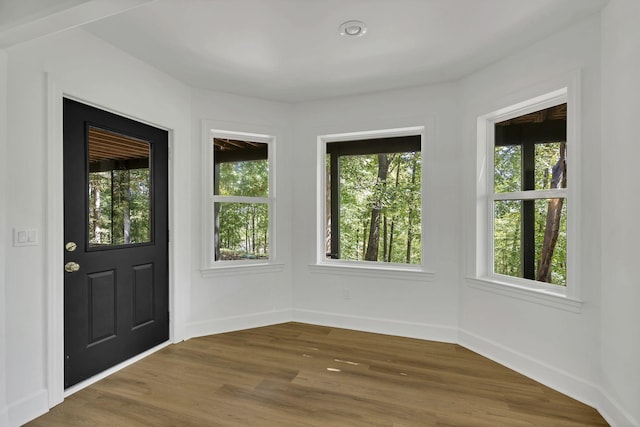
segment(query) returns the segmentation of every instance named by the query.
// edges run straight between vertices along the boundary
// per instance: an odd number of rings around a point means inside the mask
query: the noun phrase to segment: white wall
[[[460,342],[464,345],[591,405],[597,405],[599,400],[599,371],[600,273],[599,262],[601,206],[600,181],[600,37],[599,18],[597,16],[533,45],[466,78],[460,83],[462,160],[464,172],[462,191],[464,198],[463,235],[457,236],[464,241],[464,261],[460,273],[473,277],[475,270],[475,224],[476,158],[477,148],[476,123],[479,116],[544,93],[544,88],[550,82],[568,79],[578,71],[581,77],[580,96],[581,124],[579,141],[581,154],[580,163],[581,204],[575,208],[580,214],[582,223],[575,232],[581,236],[582,244],[579,248],[578,265],[580,296],[584,302],[579,313],[473,287],[468,280],[461,278],[460,321]]]
[[[172,337],[180,340],[186,320],[190,301],[183,296],[189,295],[191,238],[190,221],[191,192],[183,190],[190,188],[191,139],[190,114],[190,90],[185,86],[90,35],[78,30],[8,48],[8,102],[11,107],[8,113],[8,142],[6,149],[7,169],[5,174],[12,179],[2,199],[3,206],[7,206],[5,230],[14,226],[38,228],[41,238],[40,245],[20,248],[8,247],[6,251],[6,327],[7,398],[11,425],[18,425],[47,410],[49,401],[47,345],[48,300],[54,281],[46,274],[46,263],[53,254],[46,252],[51,239],[61,239],[56,226],[48,229],[50,216],[61,218],[61,212],[46,212],[51,197],[62,198],[62,188],[54,188],[54,195],[47,194],[49,176],[59,174],[62,164],[56,164],[56,150],[46,146],[53,141],[48,131],[46,73],[60,91],[103,107],[171,130],[172,157],[171,172],[171,225],[174,238],[171,243],[171,309],[179,318],[173,320]],[[64,242],[58,241],[53,246],[62,250]]]
[[[0,426],[8,424],[8,415],[6,407],[6,327],[5,290],[5,257],[6,247],[9,241],[8,232],[8,228],[5,220],[7,204],[5,195],[6,191],[6,183],[8,177],[5,172],[7,165],[6,147],[7,141],[6,136],[7,92],[7,56],[4,51],[0,51]]]
[[[294,171],[294,192],[295,210],[293,218],[294,240],[294,296],[295,320],[446,341],[456,341],[459,249],[457,235],[461,205],[458,192],[460,170],[455,128],[456,90],[454,85],[442,85],[305,103],[296,106],[295,122]],[[318,160],[318,135],[425,125],[428,129],[427,144],[423,178],[428,194],[425,203],[427,214],[426,230],[422,238],[427,240],[427,251],[423,254],[428,269],[435,273],[434,281],[408,280],[388,274],[356,275],[335,273],[324,274],[308,267],[316,263],[317,234],[317,205],[316,200]],[[343,289],[349,289],[350,299],[344,299]]]
[[[192,187],[194,200],[191,217],[192,249],[193,256],[189,263],[192,273],[192,285],[191,306],[188,330],[189,336],[197,336],[240,329],[290,320],[291,303],[291,214],[293,210],[291,195],[292,177],[292,147],[290,131],[291,107],[286,104],[209,91],[193,90],[191,107],[193,142],[191,170]],[[212,123],[219,129],[272,135],[276,137],[275,147],[276,177],[276,235],[274,251],[277,262],[281,267],[269,272],[261,271],[257,274],[250,269],[240,269],[231,274],[226,271],[210,272],[210,276],[203,277],[200,271],[203,267],[202,245],[205,232],[203,221],[204,205],[200,200],[207,200],[202,191],[203,161],[204,145],[212,143],[203,136],[203,120]]]
[[[609,397],[612,412],[619,411],[626,412],[630,425],[640,425],[640,282],[638,278],[638,269],[640,230],[638,223],[640,170],[637,163],[640,156],[640,141],[638,129],[638,119],[640,115],[640,20],[640,3],[636,0],[611,0],[602,13],[602,163],[602,328],[602,354],[603,388]]]

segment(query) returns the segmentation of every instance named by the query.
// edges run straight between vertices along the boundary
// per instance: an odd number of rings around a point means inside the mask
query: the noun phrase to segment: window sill
[[[435,273],[417,268],[388,267],[372,266],[367,266],[360,264],[349,265],[345,264],[336,264],[322,263],[320,264],[313,264],[308,266],[310,272],[314,273],[323,274],[341,275],[388,279],[399,279],[426,282],[434,281]]]
[[[509,283],[501,282],[491,278],[485,277],[478,278],[474,277],[465,277],[466,282],[469,287],[480,290],[523,300],[555,308],[571,312],[577,313],[581,312],[583,302],[563,295],[540,289],[531,288]]]
[[[226,276],[233,276],[249,274],[256,274],[282,272],[284,269],[284,264],[270,263],[241,263],[235,264],[229,265],[204,268],[200,270],[202,278]]]

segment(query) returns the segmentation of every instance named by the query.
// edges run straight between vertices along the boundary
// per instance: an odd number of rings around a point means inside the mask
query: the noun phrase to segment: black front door
[[[168,133],[160,129],[68,99],[64,99],[64,229],[65,243],[64,322],[65,388],[73,385],[167,340],[169,335],[168,293]]]

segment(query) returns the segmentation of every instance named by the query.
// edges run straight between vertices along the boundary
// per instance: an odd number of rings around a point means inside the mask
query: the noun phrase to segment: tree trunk
[[[413,223],[413,217],[414,213],[413,208],[413,196],[409,201],[407,236],[406,264],[411,264],[412,241],[413,237],[412,229]],[[412,164],[411,180],[412,186],[415,185],[416,175],[417,160],[415,156],[414,156]]]
[[[250,246],[249,231],[248,227],[245,222],[244,228],[245,232],[245,251],[248,252],[250,251]],[[244,219],[246,219],[245,217]]]
[[[387,262],[391,262],[392,258],[393,240],[394,236],[395,218],[396,217],[392,217],[390,228],[389,243],[389,247],[387,257]]]
[[[550,199],[548,203],[546,223],[544,237],[538,269],[536,276],[538,281],[551,283],[551,262],[557,241],[559,233],[561,217],[564,199],[558,198],[556,199]],[[550,188],[566,188],[566,143],[560,143],[559,161],[553,166],[552,173],[552,178]]]
[[[252,232],[252,239],[251,241],[252,249],[251,253],[255,254],[256,252],[256,210],[255,206],[252,206],[251,211],[251,216],[252,224],[251,222]]]
[[[264,241],[263,254],[266,256],[268,253],[268,226],[265,230],[264,234],[264,238],[263,243]]]
[[[102,243],[100,235],[100,206],[101,208],[100,175],[98,174],[93,174],[93,176],[90,175],[91,183],[91,189],[93,193],[92,214],[92,220],[90,228],[90,232],[92,236],[92,242],[98,244]]]
[[[383,261],[387,263],[387,257],[388,245],[387,247],[388,239],[388,221],[386,215],[383,215]]]
[[[113,226],[112,231],[114,236],[113,241],[114,244],[130,244],[130,201],[131,197],[129,179],[129,172],[125,170],[112,170],[112,218]]]
[[[386,262],[391,262],[392,258],[393,242],[394,237],[395,215],[393,215],[391,219],[389,238],[388,250],[387,255]],[[397,162],[395,182],[395,186],[397,190],[399,183],[400,173],[402,157],[399,155],[395,157],[399,160]]]
[[[367,241],[367,237],[368,221],[364,221],[363,226],[363,230],[362,249],[362,259],[364,260],[366,255]]]
[[[378,176],[376,186],[378,191],[376,191],[377,195],[376,199],[372,205],[369,237],[366,251],[365,260],[370,261],[377,261],[378,257],[378,253],[380,236],[380,219],[382,210],[384,190],[389,168],[389,160],[387,154],[378,154]]]
[[[213,235],[214,241],[214,260],[216,261],[221,259],[221,253],[220,248],[221,244],[220,227],[220,214],[221,204],[217,202],[214,205],[214,237]],[[227,247],[230,247],[229,242],[227,238]]]

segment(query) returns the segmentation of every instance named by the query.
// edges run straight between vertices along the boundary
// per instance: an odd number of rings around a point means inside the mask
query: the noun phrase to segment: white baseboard
[[[596,385],[583,380],[567,372],[534,359],[491,340],[486,339],[468,331],[460,329],[459,334],[459,344],[479,354],[518,372],[534,380],[590,406],[595,407],[600,397],[600,391]]]
[[[613,427],[631,427],[640,426],[640,420],[634,419],[634,417],[629,414],[615,401],[609,398],[608,394],[601,390],[599,403],[596,407],[605,420]]]
[[[629,427],[640,426],[640,424],[624,411],[620,405],[610,399],[597,385],[579,378],[567,372],[536,360],[528,356],[508,348],[500,344],[484,338],[465,330],[458,330],[459,344],[479,354],[518,372],[557,391],[558,391],[598,410],[603,417],[613,427]]]
[[[308,310],[293,310],[293,320],[299,322],[312,324],[350,329],[361,331],[391,335],[435,341],[453,343],[457,343],[457,327],[439,325],[374,318]]]
[[[291,309],[265,312],[242,316],[236,316],[197,322],[188,323],[185,328],[186,334],[186,339],[222,333],[259,327],[288,322],[292,320]]]
[[[8,421],[7,425],[11,427],[18,427],[48,412],[48,393],[46,389],[43,389],[16,402],[9,405],[7,417]]]

